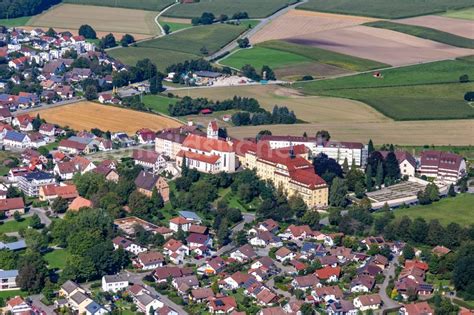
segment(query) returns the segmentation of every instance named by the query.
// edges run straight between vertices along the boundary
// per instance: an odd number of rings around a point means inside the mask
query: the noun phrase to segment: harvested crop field
[[[154,22],[154,18],[157,13],[150,11],[104,7],[69,4],[63,4],[54,7],[37,16],[32,17],[28,23],[29,26],[40,27],[48,27],[77,30],[82,24],[90,24],[97,32],[110,32],[153,35],[158,33],[158,27]]]
[[[341,29],[337,29],[300,36],[285,40],[296,44],[311,46],[344,54],[372,60],[398,66],[445,59],[453,59],[460,56],[464,56],[473,54],[473,50],[454,47],[393,31],[384,29],[373,28],[365,26],[354,26]]]
[[[121,131],[130,134],[134,134],[139,128],[149,128],[153,130],[158,130],[171,127],[178,127],[180,123],[172,119],[162,116],[141,112],[90,102],[84,101],[69,105],[35,111],[32,115],[40,114],[42,118],[49,122],[64,126],[68,126],[76,130],[89,130],[93,128],[97,128],[114,132]]]
[[[230,98],[236,95],[257,98],[264,108],[271,110],[274,105],[284,105],[295,112],[297,117],[309,123],[306,124],[234,127],[228,128],[229,134],[238,138],[251,137],[256,135],[260,130],[265,129],[271,130],[275,134],[302,135],[305,131],[309,134],[313,134],[318,130],[324,129],[329,130],[334,138],[341,140],[367,142],[370,137],[377,143],[395,143],[409,145],[424,145],[428,144],[443,145],[474,145],[474,120],[445,120],[423,121],[394,121],[362,102],[335,97],[303,96],[298,90],[276,86],[245,86],[243,87],[234,87],[180,90],[172,92],[179,96],[204,97],[215,100]]]
[[[252,43],[259,43],[271,40],[289,38],[309,34],[361,24],[373,21],[376,19],[363,17],[315,12],[299,10],[290,10],[290,11],[280,16],[265,26],[250,38]]]
[[[65,3],[79,4],[86,5],[104,6],[111,7],[119,7],[124,8],[145,10],[156,11],[161,11],[166,7],[174,3],[174,0],[136,0],[132,1],[128,0],[64,0]]]
[[[445,32],[468,38],[474,39],[474,21],[452,18],[441,16],[431,15],[429,16],[424,16],[404,19],[398,20],[395,22],[404,24],[413,25],[431,28],[439,30]]]
[[[214,0],[202,0],[192,3],[183,3],[173,7],[166,11],[165,16],[172,17],[187,18],[200,17],[203,12],[211,12],[217,17],[224,14],[230,17],[237,12],[247,12],[250,18],[261,18],[266,17],[283,8],[290,4],[295,3],[295,0]]]

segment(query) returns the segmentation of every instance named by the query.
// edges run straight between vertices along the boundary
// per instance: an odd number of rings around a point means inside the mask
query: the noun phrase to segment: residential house
[[[185,276],[173,279],[172,282],[173,287],[177,290],[180,295],[186,295],[193,289],[197,289],[199,286],[199,281],[195,275],[188,275],[190,276]]]
[[[315,302],[324,302],[335,301],[339,300],[343,297],[343,293],[341,289],[337,286],[321,286],[323,287],[318,287],[314,288],[311,294]]]
[[[246,244],[240,247],[230,254],[230,257],[240,262],[250,261],[256,258],[258,256],[257,255],[255,251],[250,244]]]
[[[302,276],[298,276],[293,279],[291,283],[293,287],[293,288],[298,289],[305,290],[319,286],[321,286],[320,281],[316,275],[312,274]]]
[[[143,293],[133,297],[133,299],[139,310],[145,314],[149,314],[153,312],[154,311],[156,315],[164,306],[163,302],[162,302],[155,297],[151,295],[148,293]]]
[[[324,280],[328,282],[337,282],[339,278],[341,272],[341,268],[339,266],[337,267],[326,267],[316,270],[315,274],[320,280]]]
[[[394,152],[394,153],[399,164],[400,172],[401,176],[405,176],[414,177],[417,165],[415,159],[409,152],[405,151],[398,151],[398,150]],[[390,151],[379,151],[385,160]]]
[[[211,248],[213,243],[213,241],[211,237],[207,234],[208,235],[193,233],[192,233],[186,238],[187,246],[188,244],[190,250],[192,251],[198,248],[202,248],[203,247],[207,248]]]
[[[46,136],[53,137],[54,137],[56,133],[56,129],[55,125],[47,123],[43,123],[40,127],[39,129],[39,133]]]
[[[28,135],[14,131],[6,131],[6,133],[3,139],[3,145],[4,145],[6,149],[23,149],[28,148],[32,146],[30,138]]]
[[[288,260],[291,260],[296,257],[296,254],[287,248],[286,247],[282,247],[276,251],[275,254],[277,260],[281,262]]]
[[[23,175],[18,177],[18,186],[23,193],[28,196],[35,197],[39,196],[39,190],[41,186],[53,184],[56,182],[54,176],[48,173],[40,171],[35,171],[29,172]]]
[[[164,266],[158,268],[153,272],[153,276],[156,282],[159,283],[168,282],[166,281],[170,278],[177,278],[194,274],[194,272],[192,268],[184,268],[173,266]]]
[[[105,292],[117,292],[122,290],[128,287],[129,286],[129,282],[128,280],[125,276],[117,274],[118,275],[106,275],[102,277],[102,290]]]
[[[280,237],[276,236],[270,232],[266,231],[262,231],[257,233],[254,237],[250,239],[249,243],[254,246],[259,246],[263,247],[267,246],[274,247],[279,247],[283,246],[283,244]]]
[[[191,300],[197,303],[205,303],[215,296],[214,291],[210,288],[198,288],[192,290],[189,296]]]
[[[375,285],[375,278],[371,276],[367,275],[357,275],[351,282],[351,292],[371,292],[373,289]]]
[[[152,144],[155,142],[156,134],[152,130],[145,128],[138,130],[137,133],[138,142],[141,144]]]
[[[202,220],[195,212],[191,211],[179,211],[178,213],[180,217],[185,219],[189,221],[193,224],[201,224],[202,222]]]
[[[23,201],[23,198],[19,197],[15,198],[10,198],[0,199],[0,212],[4,214],[6,217],[10,217],[14,215],[15,211],[21,214],[25,214],[25,205]]]
[[[135,184],[139,192],[150,198],[152,195],[153,189],[156,188],[166,203],[169,199],[169,186],[164,177],[145,171],[141,171],[135,180]]]
[[[234,297],[227,296],[223,296],[221,297],[217,297],[211,298],[208,305],[209,311],[210,313],[215,314],[229,314],[234,311],[237,307],[237,303]]]
[[[148,169],[152,169],[153,171],[157,171],[166,167],[166,161],[164,157],[160,154],[154,151],[134,149],[132,155],[132,157],[137,165],[140,165]]]
[[[12,290],[16,290],[20,289],[16,282],[16,278],[18,275],[18,270],[1,270],[0,268],[0,291]]]
[[[24,301],[22,297],[18,296],[15,297],[10,299],[6,304],[6,310],[10,312],[10,313],[14,315],[18,315],[29,314],[32,310],[32,309],[29,304],[25,301]]]
[[[117,236],[112,240],[114,248],[115,249],[122,248],[127,251],[135,255],[137,255],[140,253],[145,252],[148,250],[146,248],[141,246],[138,244],[131,241],[120,236]]]
[[[353,302],[354,306],[360,310],[361,311],[375,310],[379,309],[382,305],[383,303],[381,298],[380,295],[376,294],[373,294],[369,295],[362,295],[355,298]]]
[[[436,313],[426,301],[421,301],[423,302],[419,302],[408,304],[403,305],[399,312],[400,315],[433,315]]]
[[[225,261],[220,257],[216,257],[209,260],[202,266],[198,268],[198,273],[210,275],[215,274],[217,274],[224,270],[224,269],[226,265]]]
[[[357,309],[354,307],[353,302],[346,300],[342,300],[342,299],[338,301],[333,301],[328,304],[326,308],[326,314],[331,315],[357,315],[358,313]]]
[[[136,261],[140,269],[145,270],[153,270],[159,267],[162,267],[165,261],[164,255],[160,253],[155,251],[149,251],[145,252],[142,252],[137,255],[137,257]]]
[[[68,211],[79,211],[80,209],[87,208],[92,208],[93,206],[93,205],[92,201],[89,200],[80,196],[77,196],[77,197],[73,199],[71,203],[69,204]]]
[[[192,225],[190,220],[180,217],[176,217],[169,220],[169,227],[172,231],[177,232],[181,229],[182,231],[187,232],[188,232],[191,226]]]
[[[163,251],[165,255],[169,256],[169,257],[173,263],[178,264],[182,263],[184,259],[184,257],[189,255],[189,247],[185,245],[181,242],[172,238],[165,243],[163,247]]]

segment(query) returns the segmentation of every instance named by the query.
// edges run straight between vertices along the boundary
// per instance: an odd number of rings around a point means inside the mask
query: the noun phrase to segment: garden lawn
[[[175,0],[136,0],[132,1],[126,0],[64,0],[65,4],[66,3],[102,6],[117,7],[134,9],[138,9],[154,11],[160,11],[171,4],[175,3]]]
[[[347,55],[334,52],[314,47],[286,42],[286,41],[275,40],[258,44],[257,47],[262,47],[276,50],[298,55],[309,59],[312,61],[334,66],[348,70],[355,71],[362,71],[387,67],[390,65],[370,60]]]
[[[28,295],[28,293],[20,290],[11,290],[7,291],[0,291],[0,298],[1,298],[5,300],[11,298],[11,297],[20,296],[24,297]]]
[[[449,11],[443,14],[443,16],[454,18],[465,19],[470,20],[474,20],[474,7],[472,7],[470,8],[463,9],[461,10]]]
[[[417,206],[405,209],[395,209],[393,212],[396,217],[402,217],[406,215],[412,219],[419,217],[423,218],[427,221],[434,219],[439,220],[441,224],[446,225],[453,222],[466,226],[474,223],[474,195],[470,194],[462,194],[452,198],[445,198],[429,205]]]
[[[23,228],[27,228],[29,225],[31,221],[31,217],[24,217],[22,221],[18,222],[14,220],[7,221],[0,225],[0,233],[4,233],[17,232],[21,229]]]
[[[169,114],[168,108],[169,104],[174,104],[180,99],[176,98],[170,98],[166,96],[158,95],[147,95],[143,97],[143,102],[147,108],[148,108],[156,112],[161,113],[166,115],[170,115]]]
[[[170,35],[137,44],[138,47],[155,48],[197,55],[201,57],[206,55],[200,50],[205,47],[209,55],[210,55],[226,45],[237,37],[247,29],[247,26],[241,25],[219,24],[198,26]]]
[[[385,29],[408,34],[414,36],[439,42],[449,45],[458,47],[474,49],[474,40],[464,37],[445,32],[431,28],[419,26],[396,23],[388,21],[377,21],[364,24],[367,26]]]
[[[455,1],[437,0],[430,0],[429,3],[425,0],[394,0],[390,1],[372,0],[309,0],[308,2],[301,5],[297,8],[307,10],[365,16],[384,18],[401,18],[445,12],[451,10],[466,8],[474,5],[474,1],[470,0],[459,0]]]
[[[44,259],[45,259],[49,267],[50,268],[63,270],[66,264],[66,260],[70,257],[70,253],[67,250],[63,249],[56,249],[44,255]]]
[[[256,46],[252,48],[240,50],[226,58],[220,61],[220,63],[240,70],[245,65],[249,64],[257,69],[261,69],[264,64],[274,69],[309,62],[311,62],[311,60],[303,56],[292,53],[263,47]]]
[[[0,24],[1,26],[10,27],[18,27],[27,25],[28,21],[30,20],[31,16],[27,16],[23,17],[7,19],[0,19]]]
[[[234,13],[241,12],[247,12],[250,18],[261,18],[266,17],[283,8],[290,4],[295,3],[297,0],[217,0],[200,0],[193,3],[180,4],[166,11],[164,15],[170,17],[187,18],[200,17],[205,12],[211,12],[217,17],[225,13],[230,19]]]

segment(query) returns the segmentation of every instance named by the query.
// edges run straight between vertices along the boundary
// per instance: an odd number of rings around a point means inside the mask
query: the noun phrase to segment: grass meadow
[[[1,26],[10,27],[18,27],[27,25],[28,21],[30,20],[31,16],[24,16],[26,17],[22,17],[7,19],[0,19],[0,24]]]
[[[459,10],[449,11],[441,15],[448,17],[470,20],[474,20],[474,7],[472,7],[468,8]]]
[[[397,23],[389,21],[377,21],[367,23],[364,25],[379,28],[386,29],[403,33],[422,38],[427,39],[457,47],[467,48],[474,49],[474,40],[464,37],[445,32],[431,28],[419,26],[409,25]]]
[[[123,8],[138,9],[154,11],[159,11],[172,4],[176,2],[173,0],[136,0],[132,1],[124,0],[64,0],[63,2],[67,3],[89,5],[101,6],[118,7]]]
[[[70,256],[70,254],[67,250],[63,249],[56,249],[52,251],[45,254],[44,257],[49,267],[49,268],[56,269],[64,269],[67,260]]]
[[[217,16],[224,14],[228,15],[231,18],[234,13],[241,12],[247,12],[250,18],[261,18],[266,17],[283,8],[290,4],[295,3],[295,0],[257,0],[259,1],[251,0],[221,0],[217,1],[213,0],[201,0],[198,2],[186,4],[181,4],[170,9],[163,15],[170,17],[188,18],[199,17],[204,12],[210,12]]]
[[[413,219],[420,217],[427,221],[435,219],[439,220],[441,224],[446,225],[453,222],[466,226],[474,223],[474,207],[471,206],[474,204],[474,195],[470,194],[462,194],[452,198],[444,198],[439,201],[429,205],[419,206],[415,206],[404,209],[397,209],[393,211],[396,217],[400,217],[407,216]]]
[[[176,98],[170,98],[166,96],[158,95],[145,95],[143,98],[143,102],[147,108],[148,108],[155,112],[161,113],[169,116],[169,112],[168,108],[169,104],[174,104],[180,99]]]
[[[372,0],[310,0],[297,8],[301,9],[325,12],[375,17],[388,19],[408,17],[424,15],[435,13],[441,13],[450,10],[454,10],[469,7],[474,5],[473,0],[459,0],[449,2],[445,0],[430,0],[428,5],[426,0],[394,0],[390,1]]]

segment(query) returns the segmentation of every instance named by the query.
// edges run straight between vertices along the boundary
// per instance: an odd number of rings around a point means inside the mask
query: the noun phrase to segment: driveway
[[[382,310],[389,309],[394,309],[401,306],[400,305],[400,304],[394,301],[388,296],[386,292],[386,287],[387,289],[390,279],[390,275],[393,279],[395,277],[395,273],[396,265],[395,261],[397,260],[397,257],[394,257],[388,268],[384,270],[384,273],[385,277],[384,281],[380,286],[380,290],[379,294],[381,297],[384,304]]]

